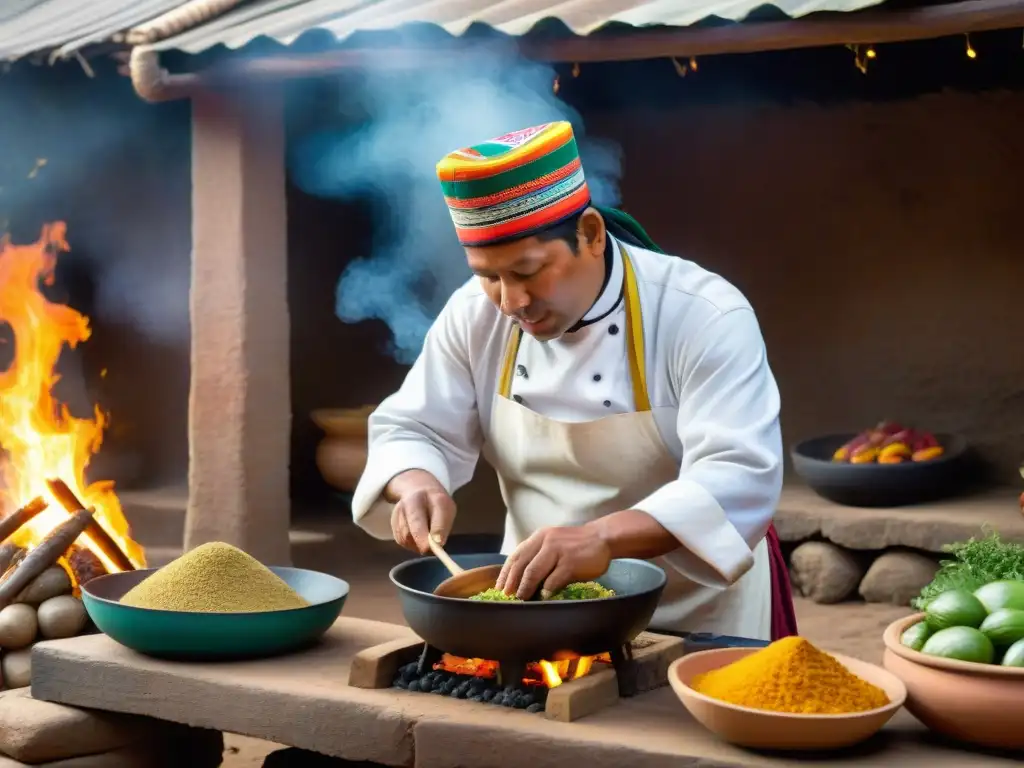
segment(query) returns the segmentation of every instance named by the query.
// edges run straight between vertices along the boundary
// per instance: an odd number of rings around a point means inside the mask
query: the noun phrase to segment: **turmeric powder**
[[[782,639],[734,663],[698,676],[691,683],[691,687],[701,694],[738,706],[778,712],[804,714],[848,714],[876,709],[889,703],[889,698],[883,690],[863,680],[852,673],[836,659],[816,648],[804,638],[794,636]]]

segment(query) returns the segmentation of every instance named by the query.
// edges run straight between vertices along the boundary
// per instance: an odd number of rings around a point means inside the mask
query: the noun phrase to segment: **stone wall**
[[[625,76],[615,67],[585,67],[578,86],[595,83],[584,99],[567,79],[562,94],[580,110],[589,134],[618,142],[624,150],[623,203],[664,247],[722,273],[746,292],[758,313],[782,393],[786,443],[826,431],[860,429],[884,417],[916,422],[927,429],[964,431],[1004,482],[1015,482],[1024,421],[1024,360],[1016,354],[1019,286],[1024,285],[1024,239],[1016,191],[1024,159],[1024,92],[946,92],[912,98],[812,103],[794,82],[778,82],[773,95],[709,86],[699,100],[689,96],[726,64],[712,58],[698,73],[639,106],[622,93],[645,90],[655,74],[672,69],[665,61],[634,66],[613,94],[599,86]],[[188,103],[139,104],[126,80],[106,72],[92,82],[74,64],[50,70],[27,67],[34,93],[0,129],[10,178],[26,173],[36,157],[67,144],[81,164],[71,166],[52,155],[33,186],[19,178],[15,216],[19,238],[33,237],[41,220],[67,218],[72,251],[58,270],[58,291],[94,316],[95,336],[80,348],[81,370],[70,370],[61,385],[75,402],[97,400],[112,411],[113,427],[92,469],[125,485],[185,482],[187,462],[186,421],[188,342],[180,323],[188,318]],[[311,198],[289,190],[289,297],[292,315],[293,496],[324,496],[327,491],[312,460],[319,433],[307,416],[313,408],[355,406],[378,401],[397,386],[406,371],[383,352],[388,334],[379,323],[344,324],[334,316],[335,282],[347,262],[365,253],[373,231],[361,205]],[[479,530],[497,530],[502,513],[491,471],[484,469],[470,503]],[[79,146],[84,116],[108,112],[127,144]],[[164,325],[108,316],[99,305],[121,280],[123,301],[151,319],[164,312]],[[755,73],[767,59],[749,55],[732,66]],[[67,125],[78,142],[67,142],[59,127]],[[859,77],[841,51],[843,71]],[[819,89],[834,92],[839,76]],[[159,297],[140,291],[157,284]],[[6,75],[12,95],[19,81]]]
[[[936,431],[961,431],[977,447],[999,483],[1020,482],[1016,470],[1024,443],[1024,361],[1015,353],[1019,291],[1024,282],[1024,242],[1014,190],[1024,162],[1024,93],[943,93],[904,101],[839,104],[688,105],[684,100],[662,109],[585,112],[589,133],[620,141],[625,152],[623,203],[664,247],[723,274],[746,292],[759,316],[782,395],[785,444],[830,431],[856,431],[889,417]],[[294,321],[300,329],[293,338],[296,438],[293,448],[293,478],[308,488],[318,483],[311,457],[318,431],[301,414],[309,406],[354,406],[377,401],[399,384],[404,371],[380,352],[387,332],[374,322],[346,327],[333,317],[333,281],[349,250],[357,248],[366,231],[348,219],[328,216],[331,205],[292,194],[293,266],[310,292]],[[490,471],[484,468],[474,514],[487,517],[486,527],[498,530],[501,507]],[[355,368],[367,372],[355,380],[347,373]],[[325,256],[321,243],[338,244]]]

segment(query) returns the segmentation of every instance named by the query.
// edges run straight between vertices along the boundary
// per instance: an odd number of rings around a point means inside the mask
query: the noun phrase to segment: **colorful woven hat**
[[[461,245],[479,246],[528,236],[576,214],[590,204],[590,195],[584,176],[571,125],[567,122],[554,122],[510,133],[477,145],[451,152],[437,164],[437,172]]]

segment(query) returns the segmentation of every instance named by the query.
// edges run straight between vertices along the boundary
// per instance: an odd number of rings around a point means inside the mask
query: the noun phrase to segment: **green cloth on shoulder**
[[[644,228],[629,214],[621,210],[614,208],[596,207],[607,223],[617,226],[631,235],[646,249],[652,251],[660,253],[665,253],[650,237]]]

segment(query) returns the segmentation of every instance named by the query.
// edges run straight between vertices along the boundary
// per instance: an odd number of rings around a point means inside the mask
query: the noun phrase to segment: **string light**
[[[688,69],[688,65],[681,62],[675,57],[671,57],[671,60],[676,71],[678,76],[685,77],[687,73]]]
[[[692,71],[696,72],[698,69],[698,65],[696,57],[691,56],[689,60],[689,67]]]
[[[976,59],[978,55],[975,49],[972,47],[969,33],[965,33],[966,55],[969,59]]]
[[[560,77],[556,74],[553,80],[552,86],[552,90],[554,94],[558,94],[560,87]]]
[[[579,77],[581,69],[579,63],[574,63],[572,69],[572,77],[575,78]]]

